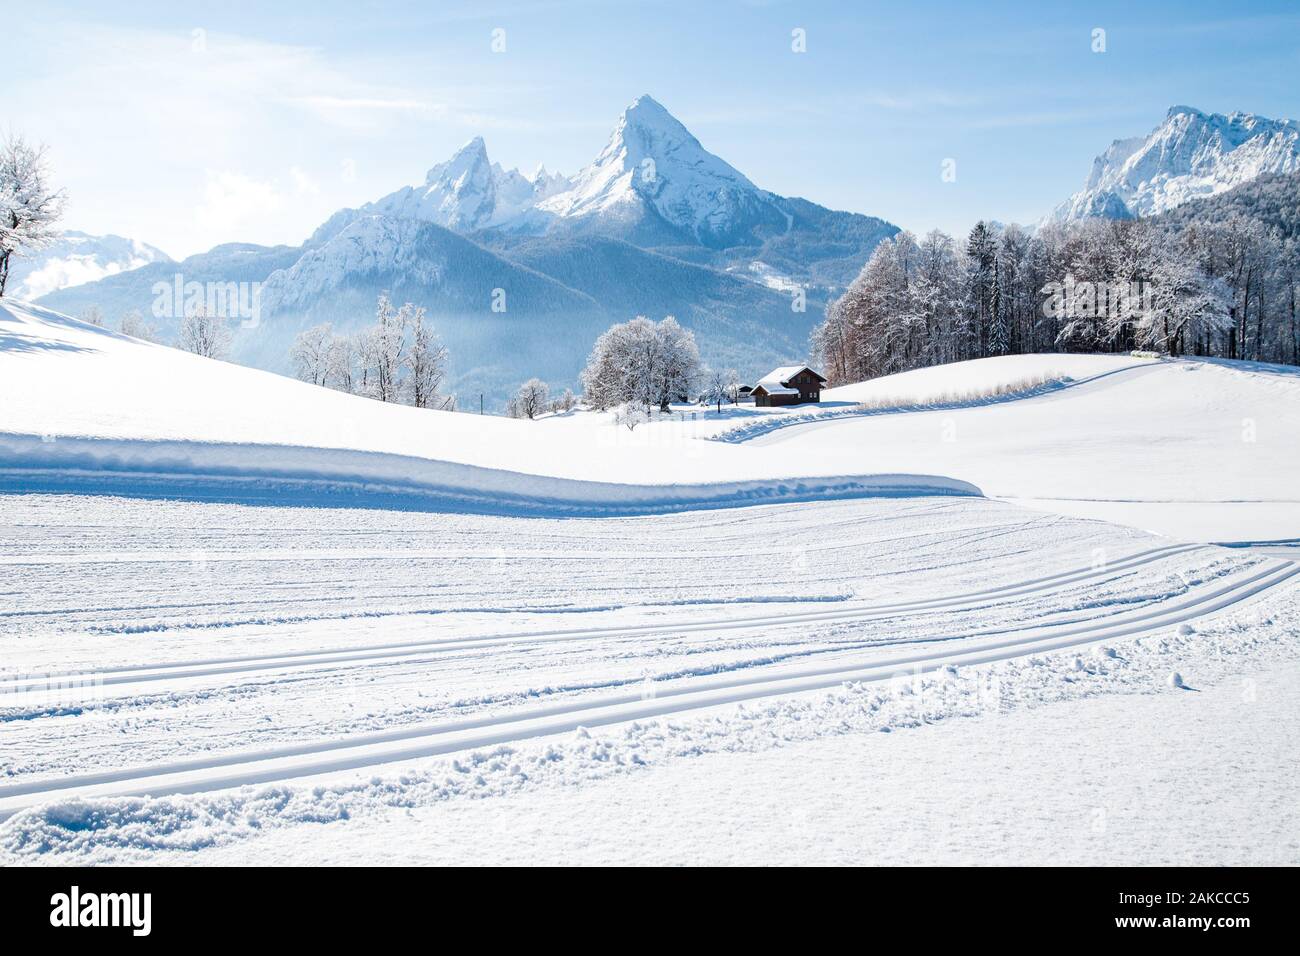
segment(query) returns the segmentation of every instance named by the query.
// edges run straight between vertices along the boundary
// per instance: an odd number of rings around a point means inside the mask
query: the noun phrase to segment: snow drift
[[[826,391],[830,405],[777,409],[686,409],[628,431],[606,415],[581,411],[534,422],[389,405],[131,339],[39,308],[10,302],[0,309],[0,452],[6,488],[184,495],[242,500],[389,504],[393,506],[521,513],[627,514],[762,502],[866,495],[983,494],[1054,512],[1116,521],[1186,540],[1259,542],[1300,539],[1300,499],[1293,480],[1300,466],[1300,374],[1293,368],[1240,362],[1077,355],[1010,356],[929,368]],[[1003,395],[1016,382],[1050,380],[1059,384]],[[708,441],[740,425],[744,441]],[[946,398],[996,395],[944,404]]]
[[[5,400],[0,415],[0,488],[11,491],[67,491],[302,504],[363,505],[497,513],[615,515],[861,496],[978,495],[978,489],[966,482],[929,475],[798,475],[732,461],[721,467],[682,467],[651,446],[602,449],[591,429],[563,436],[536,423],[388,405],[135,340],[33,306],[0,305],[0,352]]]

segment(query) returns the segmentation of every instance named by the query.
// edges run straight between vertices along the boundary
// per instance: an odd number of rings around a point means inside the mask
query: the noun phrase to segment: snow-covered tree
[[[1277,263],[1277,273],[1281,322],[1278,332],[1278,344],[1277,361],[1300,366],[1300,237],[1289,237],[1283,241]]]
[[[520,386],[516,393],[508,402],[507,411],[510,417],[534,419],[540,414],[547,410],[547,405],[549,398],[549,386],[543,381],[537,378],[532,378]]]
[[[295,338],[290,354],[298,379],[316,385],[326,385],[329,376],[330,366],[330,351],[333,345],[334,337],[331,323],[323,323],[300,332]]]
[[[1206,274],[1187,253],[1182,243],[1170,236],[1163,244],[1151,268],[1151,308],[1137,316],[1135,342],[1142,347],[1177,354],[1186,351],[1186,343],[1203,341],[1229,329],[1232,324],[1229,312],[1230,293],[1225,284]]]
[[[613,326],[599,337],[582,375],[585,401],[594,408],[602,410],[630,402],[640,403],[647,410],[656,406],[666,410],[671,401],[687,400],[698,383],[701,367],[698,348],[693,333],[682,328],[671,315],[658,323],[640,316],[628,322]]]
[[[572,390],[566,387],[558,398],[552,401],[551,406],[551,410],[555,412],[565,412],[569,411],[575,407],[577,403],[577,399]]]
[[[138,310],[132,310],[122,316],[119,322],[119,331],[123,334],[152,343],[161,344],[161,340],[155,327],[148,323]]]
[[[4,295],[12,258],[28,255],[45,247],[58,235],[55,225],[62,214],[65,197],[63,191],[50,187],[44,146],[30,146],[21,136],[11,135],[0,146],[0,296]]]
[[[634,431],[637,426],[649,421],[649,413],[645,405],[638,401],[630,401],[619,405],[615,412],[615,422],[625,427],[630,431]]]
[[[216,359],[224,359],[228,353],[232,335],[226,319],[221,316],[209,313],[202,307],[186,314],[181,323],[178,332],[177,346],[182,349],[207,358]]]
[[[405,326],[406,314],[394,307],[387,294],[380,294],[376,311],[376,322],[370,331],[366,352],[373,371],[373,397],[383,402],[398,402],[401,398],[401,375],[406,357]]]
[[[447,353],[432,325],[426,321],[424,308],[408,303],[401,308],[401,324],[411,331],[411,341],[404,360],[405,367],[409,373],[407,384],[410,402],[417,408],[449,409],[452,399],[439,393],[445,377]]]
[[[693,333],[681,327],[673,316],[668,316],[656,326],[658,366],[650,371],[652,386],[652,397],[663,411],[667,411],[671,402],[689,400],[698,383],[702,368],[698,347]]]
[[[740,388],[741,384],[738,372],[734,369],[727,369],[725,373],[726,380],[725,384],[727,400],[733,405],[739,403],[740,395]]]
[[[960,338],[963,328],[961,320],[963,305],[962,291],[963,266],[954,240],[938,230],[931,230],[918,245],[917,267],[914,273],[911,292],[913,307],[923,328],[924,341],[919,358],[924,365],[955,361],[962,353]]]
[[[738,382],[738,375],[734,369],[719,370],[705,369],[703,373],[705,384],[704,397],[707,403],[715,405],[719,415],[722,402],[734,402],[737,394]]]
[[[427,317],[425,309],[408,302],[397,308],[385,293],[377,299],[375,324],[348,336],[334,333],[328,323],[305,330],[296,337],[290,354],[300,379],[324,386],[388,402],[406,402],[416,407],[446,410],[454,409],[455,398],[441,393],[446,377],[447,351]]]
[[[105,327],[105,319],[103,314],[99,307],[95,305],[91,305],[84,309],[79,317],[81,321],[96,327]]]
[[[356,365],[357,361],[355,336],[336,335],[331,337],[326,354],[326,373],[325,384],[332,388],[349,393],[356,391],[357,385]]]
[[[1228,358],[1262,358],[1265,337],[1263,331],[1263,301],[1268,262],[1273,245],[1262,224],[1241,214],[1234,214],[1209,231],[1217,253],[1211,270],[1223,283],[1228,294],[1231,325],[1227,330],[1227,346]]]
[[[967,357],[983,357],[989,355],[990,341],[993,319],[997,262],[997,237],[995,228],[980,220],[972,229],[967,240],[966,251],[967,273],[967,310],[974,349]]]
[[[813,353],[827,370],[832,382],[851,382],[904,369],[914,362],[925,361],[921,355],[926,339],[926,318],[923,300],[913,294],[913,286],[921,265],[920,250],[910,233],[904,232],[879,244],[863,269],[842,296],[828,307],[826,321],[813,332]]]

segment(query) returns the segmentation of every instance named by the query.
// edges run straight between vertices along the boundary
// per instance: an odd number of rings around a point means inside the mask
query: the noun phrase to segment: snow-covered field
[[[305,842],[294,828],[278,828],[257,838],[256,857],[266,863],[335,865],[400,861],[440,865],[503,862],[516,865],[685,864],[745,865],[757,860],[779,865],[946,864],[1294,865],[1299,853],[1300,810],[1288,794],[1300,768],[1300,758],[1289,743],[1300,730],[1295,667],[1290,665],[1229,679],[1202,690],[1070,698],[1038,710],[956,720],[909,720],[901,733],[871,733],[863,725],[830,738],[782,739],[766,749],[720,747],[663,764],[630,784],[619,776],[527,789],[485,800],[450,799],[323,823],[320,838]],[[198,850],[173,850],[154,857],[176,862],[238,864],[247,861],[251,844],[236,840]],[[1224,775],[1234,775],[1236,786],[1223,787]],[[853,709],[855,700],[825,703]]]
[[[587,411],[531,422],[391,407],[137,342],[11,303],[0,316],[0,862],[50,862],[1300,862],[1290,798],[1300,636],[1299,493],[1300,377],[1271,367],[1091,356],[1029,356],[929,370],[848,388],[816,420],[727,437],[755,421],[807,412],[685,409],[632,431]],[[1269,547],[1216,547],[1211,541],[1272,542]]]

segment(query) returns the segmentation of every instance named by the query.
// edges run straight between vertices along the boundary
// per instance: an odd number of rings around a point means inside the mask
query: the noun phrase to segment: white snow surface
[[[628,513],[752,502],[899,493],[984,494],[1070,514],[1108,518],[1187,540],[1258,542],[1300,538],[1300,498],[1293,479],[1300,467],[1300,375],[1286,367],[1198,360],[1156,361],[1115,356],[1015,356],[927,369],[824,392],[830,404],[771,410],[735,406],[716,412],[696,406],[628,432],[607,415],[582,411],[533,422],[387,405],[127,338],[41,309],[10,302],[0,308],[0,389],[0,482],[67,490],[101,481],[128,492],[132,482],[200,486],[210,496],[340,495],[368,487],[412,504],[425,497],[447,507],[522,512]],[[757,422],[787,425],[734,442],[705,440]],[[996,398],[1008,385],[1048,380],[1053,386]],[[873,401],[861,414],[852,402]]]
[[[1038,800],[1073,749],[1033,715],[1060,703],[1102,695],[1171,693],[1165,677],[1177,668],[1194,692],[1297,659],[1296,564],[1246,552],[1170,543],[1111,525],[1048,516],[977,498],[873,499],[617,519],[542,519],[27,495],[0,499],[9,608],[0,614],[0,720],[6,739],[0,800],[0,860],[7,862],[184,862],[218,850],[249,861],[286,852],[279,830],[358,860],[408,840],[393,859],[430,859],[449,851],[436,835],[413,839],[407,812],[432,821],[474,799],[539,800],[539,826],[590,801],[636,802],[651,831],[671,827],[650,796],[688,772],[714,805],[737,786],[729,755],[756,755],[757,781],[806,759],[894,764],[952,752],[958,743],[893,743],[921,726],[996,715],[1014,721],[998,733],[1043,742],[1034,778],[1024,781]],[[1225,816],[1197,841],[1212,862],[1253,849],[1295,863],[1295,848],[1270,843],[1275,823],[1244,828]],[[1286,802],[1285,753],[1255,744],[1271,762],[1249,775],[1247,792]],[[1199,791],[1245,800],[1240,774],[1205,775]],[[1202,760],[1258,733],[1255,713],[1247,727],[1195,747]],[[643,860],[604,828],[592,834],[607,859]],[[902,799],[888,781],[865,778],[851,792]],[[1187,797],[1173,778],[1154,797],[1175,813]],[[1133,733],[1120,710],[1106,724],[1099,745]],[[1130,742],[1115,777],[1150,755]],[[761,576],[737,574],[738,555],[764,563]],[[476,859],[490,863],[513,853],[489,841]],[[1056,841],[1037,842],[1037,859],[1063,858]],[[721,827],[697,851],[708,859],[727,835]],[[938,791],[926,814],[939,817],[953,790]],[[789,807],[803,786],[795,773],[779,804]],[[685,859],[669,844],[646,860]],[[1101,860],[1126,848],[1093,844]],[[537,860],[561,852],[543,841]],[[1164,706],[1173,733],[1182,717]],[[561,796],[596,783],[607,789]]]
[[[1189,693],[1164,691],[1131,678],[1126,694],[1100,694],[1099,667],[1091,662],[1072,688],[1058,660],[1041,662],[1042,676],[1078,692],[1048,708],[949,718],[965,690],[937,694],[928,714],[885,700],[896,711],[875,727],[826,738],[800,737],[795,722],[831,713],[861,719],[873,698],[849,689],[795,709],[771,707],[692,731],[699,754],[630,778],[604,768],[651,734],[577,736],[551,747],[573,777],[588,773],[597,779],[509,789],[488,800],[458,797],[455,790],[492,791],[493,763],[531,758],[518,750],[467,761],[428,788],[446,799],[403,806],[393,789],[365,782],[331,792],[333,820],[323,813],[309,841],[294,827],[276,827],[253,840],[224,840],[227,807],[271,819],[290,795],[272,788],[226,804],[170,801],[113,808],[122,818],[163,823],[205,814],[213,826],[201,838],[191,831],[159,851],[131,844],[86,851],[90,859],[213,865],[754,865],[1172,865],[1295,865],[1300,809],[1284,795],[1300,770],[1300,759],[1286,741],[1300,734],[1300,690],[1294,665],[1232,677]],[[64,843],[58,822],[35,823],[23,837]],[[756,751],[752,729],[772,724],[789,734]],[[1221,787],[1225,767],[1250,767],[1231,788]],[[68,821],[87,817],[88,805],[64,807]],[[671,740],[682,727],[654,729]],[[483,786],[469,783],[487,767]]]
[[[7,299],[0,309],[0,727],[0,863],[363,862],[1169,862],[1300,861],[1292,833],[1295,757],[1285,729],[1300,719],[1288,671],[1300,657],[1300,536],[1295,497],[1300,380],[1294,370],[1242,363],[1032,355],[927,370],[846,388],[820,409],[682,408],[630,431],[607,415],[580,410],[531,422],[388,406],[144,343]],[[1151,746],[1204,769],[1192,777],[1151,767]],[[582,818],[590,838],[567,859],[565,840]],[[1199,540],[1270,540],[1269,547],[1218,547]],[[1089,507],[1126,525],[1068,516]],[[1172,819],[1194,821],[1196,839],[1154,817]],[[1011,793],[1019,799],[989,815],[987,801]]]
[[[922,406],[905,414],[868,414],[772,431],[750,442],[804,460],[813,459],[832,470],[837,462],[867,457],[880,470],[939,471],[975,484],[984,494],[1054,511],[1121,522],[1175,537],[1214,541],[1261,541],[1300,538],[1300,372],[1292,367],[1198,359],[1152,361],[1103,356],[1029,356],[987,360],[891,376],[848,389],[856,401],[902,395]],[[1054,379],[1061,374],[1073,380],[1060,387],[1035,388],[1026,399],[960,402],[961,396],[978,392],[983,377],[992,392],[1000,384]],[[948,388],[960,399],[955,406],[943,406]],[[845,393],[834,388],[822,394],[831,400]]]
[[[578,428],[477,415],[428,411],[384,404],[315,387],[261,371],[208,360],[97,329],[37,307],[0,306],[5,401],[0,409],[0,476],[29,472],[10,479],[31,488],[41,472],[44,480],[62,482],[96,471],[98,480],[153,481],[163,474],[171,485],[202,478],[209,492],[274,479],[282,490],[295,482],[328,494],[365,485],[397,496],[435,496],[441,503],[511,510],[547,509],[642,510],[871,493],[974,494],[972,486],[940,476],[838,475],[812,473],[785,483],[784,466],[763,467],[772,455],[687,438],[690,423],[632,434],[604,416],[580,416]],[[665,440],[680,446],[681,455],[662,454]]]

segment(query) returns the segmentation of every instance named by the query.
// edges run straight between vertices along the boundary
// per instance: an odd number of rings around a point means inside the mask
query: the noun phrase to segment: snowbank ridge
[[[0,433],[0,491],[101,493],[135,497],[200,499],[286,505],[374,507],[532,516],[617,516],[732,507],[757,504],[867,497],[980,496],[980,490],[970,483],[935,475],[890,474],[740,481],[697,484],[641,485],[559,478],[394,454],[310,447],[59,437],[53,440],[31,435]]]

